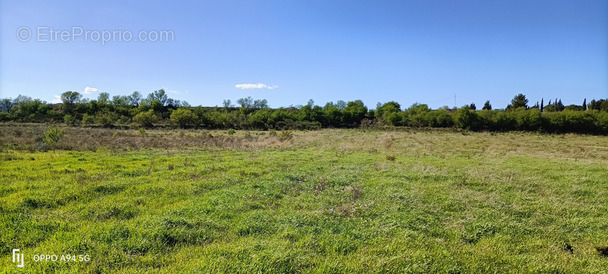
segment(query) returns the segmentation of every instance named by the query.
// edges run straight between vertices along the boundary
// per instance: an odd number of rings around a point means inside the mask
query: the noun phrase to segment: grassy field
[[[3,125],[0,130],[0,242],[2,257],[0,271],[172,272],[479,272],[605,272],[608,268],[608,141],[606,136],[570,135],[546,135],[527,133],[486,133],[404,130],[400,131],[336,130],[286,133],[237,131],[233,136],[224,131],[152,130],[148,131],[66,128],[66,136],[55,148],[40,152],[38,138],[47,127]],[[90,255],[89,262],[34,262],[31,257],[36,254]],[[17,268],[10,257],[12,248],[19,248],[25,255],[25,268]]]

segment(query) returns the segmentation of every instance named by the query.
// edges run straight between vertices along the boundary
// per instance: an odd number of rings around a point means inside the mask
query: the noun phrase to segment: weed
[[[280,131],[282,132],[278,135],[278,139],[281,141],[284,141],[289,140],[293,138],[293,134],[292,131],[287,130],[285,131]]]
[[[58,130],[56,126],[44,132],[44,135],[43,142],[48,145],[52,147],[54,146],[63,138],[64,134],[64,130]]]
[[[154,166],[154,159],[153,157],[150,161],[150,163],[147,173],[148,175],[152,174],[152,173]]]

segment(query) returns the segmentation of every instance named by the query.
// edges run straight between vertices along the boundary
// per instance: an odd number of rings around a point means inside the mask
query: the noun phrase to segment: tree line
[[[529,107],[529,101],[524,94],[517,94],[505,109],[493,109],[490,102],[486,101],[480,111],[474,103],[458,108],[447,108],[431,109],[425,104],[415,104],[405,109],[397,102],[378,103],[375,109],[369,109],[361,100],[329,102],[322,106],[317,105],[311,100],[305,105],[293,107],[270,108],[266,99],[255,100],[250,97],[238,99],[235,107],[230,100],[224,100],[222,107],[213,107],[191,106],[186,102],[169,98],[165,91],[161,89],[151,93],[145,98],[138,92],[110,97],[109,93],[100,93],[97,99],[91,100],[85,99],[79,92],[67,91],[61,95],[61,103],[53,104],[21,95],[14,99],[8,98],[0,99],[0,121],[65,123],[70,126],[126,127],[169,127],[223,129],[254,129],[265,130],[376,127],[390,127],[394,126],[458,128],[474,130],[507,131],[514,130],[552,132],[570,132],[604,134],[608,134],[608,99],[593,100],[587,103],[586,99],[579,105],[564,106],[561,99],[551,99],[545,104],[544,99]]]

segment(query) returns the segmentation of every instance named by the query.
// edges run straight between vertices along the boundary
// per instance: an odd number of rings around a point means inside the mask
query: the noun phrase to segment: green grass
[[[165,272],[600,272],[608,270],[608,257],[599,252],[608,246],[608,142],[605,136],[467,133],[439,131],[399,131],[323,130],[311,132],[294,132],[292,139],[279,141],[277,136],[239,131],[232,138],[248,139],[247,143],[234,145],[236,141],[198,147],[133,149],[126,147],[99,148],[92,151],[65,151],[33,152],[5,149],[0,154],[0,246],[2,271]],[[91,262],[31,262],[32,254],[89,254]],[[20,248],[26,255],[26,268],[18,270],[11,259],[11,248]],[[194,131],[188,131],[180,138],[199,138]],[[152,135],[169,133],[148,131]],[[225,130],[212,135],[227,135]]]

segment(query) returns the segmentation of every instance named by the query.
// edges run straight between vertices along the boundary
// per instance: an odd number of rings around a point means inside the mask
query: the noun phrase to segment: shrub
[[[596,116],[596,126],[598,129],[600,131],[604,133],[608,133],[608,112],[603,111],[601,112],[594,110],[593,109],[592,114]]]
[[[146,128],[150,128],[154,126],[154,125],[158,120],[158,116],[156,116],[154,112],[151,108],[149,111],[143,112],[138,113],[133,119],[139,126]]]
[[[117,115],[114,113],[108,111],[104,111],[96,114],[95,119],[95,123],[103,127],[109,127],[113,125],[115,120],[117,119]]]
[[[121,125],[125,125],[129,122],[129,118],[123,115],[121,115],[119,119],[117,121],[118,124]]]
[[[507,113],[507,115],[513,115],[516,121],[518,130],[533,130],[531,131],[538,130],[541,126],[541,114],[539,109],[534,108],[527,110],[517,110],[513,112]]]
[[[452,117],[448,111],[444,109],[438,109],[440,110],[435,110],[428,113],[427,114],[428,126],[435,127],[450,127],[453,125],[453,121]]]
[[[401,119],[403,115],[399,113],[395,112],[383,116],[384,122],[385,123],[389,125],[396,126],[398,126],[402,124],[402,119]]]
[[[64,117],[64,123],[69,126],[70,126],[74,125],[75,121],[74,117],[72,115],[68,114],[67,113]]]
[[[427,113],[430,112],[428,105],[415,103],[403,112],[404,116],[401,118],[403,125],[407,125],[416,127],[420,127],[428,125],[429,121],[427,119]]]
[[[81,123],[83,127],[85,126],[89,126],[93,124],[94,122],[94,117],[88,114],[84,114],[82,119]]]
[[[507,112],[501,111],[492,117],[493,119],[493,123],[495,127],[495,129],[505,131],[509,130],[513,130],[516,128],[517,122],[515,118]]]
[[[64,130],[58,130],[56,126],[44,132],[43,142],[49,146],[53,146],[57,143],[63,138],[64,134]]]
[[[478,116],[475,112],[470,110],[467,106],[460,108],[453,114],[453,117],[454,125],[460,128],[466,129],[470,129],[475,127],[477,123],[477,116]]]
[[[548,126],[551,130],[559,132],[590,132],[601,131],[601,125],[600,128],[597,122],[599,117],[596,112],[592,112],[572,111],[567,110],[560,112],[547,113]]]
[[[293,138],[293,133],[291,131],[287,130],[288,131],[283,131],[278,135],[278,139],[281,141],[285,141]]]
[[[236,132],[237,131],[233,129],[229,129],[227,132],[228,135],[234,135]]]
[[[196,124],[199,118],[196,114],[191,111],[187,109],[181,108],[179,108],[171,113],[170,118],[170,119],[173,124],[178,126],[182,128],[187,128],[194,127]]]

